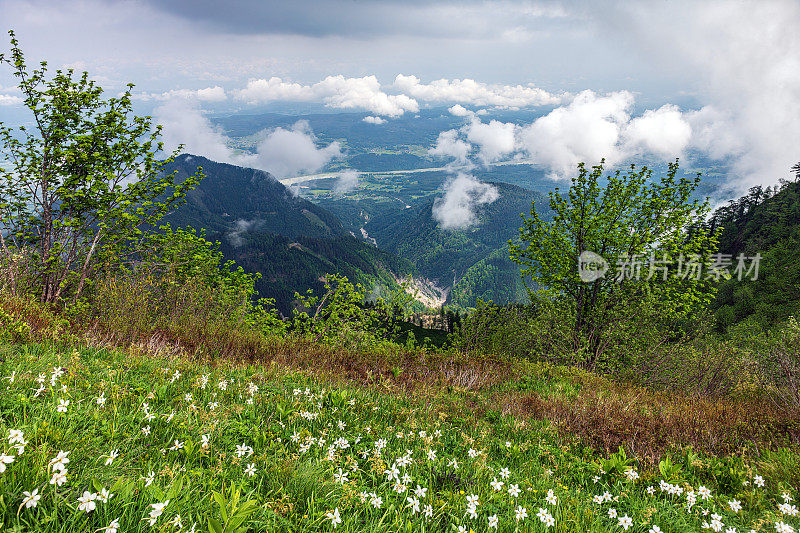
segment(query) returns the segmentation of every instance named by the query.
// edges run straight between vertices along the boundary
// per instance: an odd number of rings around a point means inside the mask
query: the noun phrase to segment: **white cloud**
[[[387,120],[380,117],[374,116],[367,116],[362,119],[362,121],[371,124],[380,125],[384,124],[388,121]]]
[[[233,163],[232,151],[227,144],[228,139],[220,128],[215,127],[202,113],[197,104],[183,99],[174,99],[166,102],[154,110],[154,116],[155,122],[163,126],[163,135],[164,149],[169,152],[178,149],[179,145],[183,145],[183,152],[190,153],[203,156],[218,162]]]
[[[235,92],[236,98],[250,105],[279,101],[321,102],[330,107],[340,109],[362,109],[378,115],[394,117],[410,112],[419,112],[419,101],[433,104],[456,103],[450,110],[455,116],[467,116],[473,114],[460,104],[483,106],[522,107],[556,104],[563,101],[566,95],[553,95],[532,85],[506,85],[481,83],[471,79],[440,79],[424,85],[417,76],[396,75],[391,93],[384,89],[375,75],[359,77],[329,76],[318,82],[309,85],[287,81],[279,77],[275,77],[250,80],[244,88]]]
[[[474,118],[469,125],[464,127],[468,140],[473,143],[479,146],[479,151],[478,155],[484,164],[497,161],[515,151],[515,136],[516,126],[512,123],[504,123],[496,120],[492,120],[488,123],[482,123],[479,119]]]
[[[697,80],[698,99],[706,104],[704,108],[687,116],[694,131],[691,145],[719,158],[729,156],[734,158],[733,170],[738,188],[744,189],[757,183],[773,183],[789,174],[789,167],[798,160],[800,141],[800,34],[800,4],[795,0],[746,0],[735,2],[711,0],[702,2],[607,2],[588,19],[597,20],[606,32],[608,25],[621,24],[623,29],[613,32],[629,39],[631,48],[645,55],[645,59],[655,63],[678,66],[682,72]]]
[[[454,158],[458,162],[463,163],[467,163],[472,147],[470,144],[458,138],[458,130],[448,130],[442,132],[438,135],[437,142],[434,148],[429,149],[428,153],[434,156]]]
[[[357,188],[359,184],[360,173],[356,170],[348,169],[338,173],[336,182],[334,186],[334,192],[339,193],[344,193],[349,192]]]
[[[665,105],[656,110],[646,110],[642,116],[634,118],[626,127],[623,134],[626,147],[630,150],[642,149],[647,152],[664,157],[677,157],[683,154],[692,136],[692,127],[677,106]]]
[[[524,107],[557,104],[563,100],[564,95],[554,95],[532,85],[506,85],[481,83],[471,79],[440,79],[424,85],[419,78],[413,75],[408,76],[400,74],[396,76],[394,84],[400,91],[420,101],[435,103],[453,102],[481,106]]]
[[[195,91],[195,95],[200,101],[213,102],[218,102],[226,100],[227,96],[223,88],[219,86],[214,86],[201,89]]]
[[[460,104],[456,104],[448,109],[449,113],[455,116],[462,117],[470,116],[475,115],[473,111],[467,109]]]
[[[278,77],[271,77],[269,80],[265,79],[257,79],[248,81],[246,87],[236,92],[235,95],[237,99],[242,100],[249,104],[255,104],[273,101],[310,101],[314,100],[316,96],[312,87],[290,82],[286,82]]]
[[[298,121],[291,129],[277,128],[267,133],[257,146],[257,153],[255,157],[255,167],[265,170],[280,178],[295,176],[304,172],[313,173],[319,170],[332,160],[342,156],[340,144],[336,141],[318,149],[316,140],[306,121]]]
[[[574,171],[578,162],[598,162],[604,157],[609,165],[621,161],[623,154],[619,145],[621,130],[629,118],[628,112],[634,101],[632,94],[625,91],[615,92],[605,96],[599,96],[591,91],[584,91],[576,96],[570,104],[556,109],[520,130],[519,139],[522,150],[535,162],[550,168],[554,177],[563,177]]]
[[[375,76],[367,76],[360,78],[346,78],[341,75],[336,76],[329,76],[314,86],[316,90],[321,92],[327,105],[335,108],[348,109],[366,109],[378,115],[398,116],[407,111],[419,112],[418,102],[404,94],[390,95],[381,90],[380,84]]]
[[[23,99],[21,97],[14,95],[0,94],[0,106],[22,105]]]
[[[222,131],[211,123],[196,104],[182,99],[173,99],[163,104],[155,110],[155,121],[164,126],[163,137],[165,150],[173,151],[182,143],[184,152],[203,156],[215,161],[264,170],[272,174],[279,179],[294,176],[304,172],[312,173],[318,171],[333,159],[342,156],[339,142],[333,142],[325,146],[317,147],[317,140],[306,121],[299,121],[290,129],[279,128],[262,132],[263,138],[257,145],[255,154],[237,152],[229,147],[228,139]]]
[[[739,134],[734,119],[730,113],[725,113],[711,106],[706,106],[701,109],[687,113],[686,117],[692,129],[691,147],[703,152],[715,159],[722,159],[729,156],[736,156],[744,153],[746,148],[742,138]]]
[[[238,248],[244,244],[244,239],[242,235],[257,229],[263,226],[264,222],[265,221],[256,219],[252,220],[239,219],[235,221],[234,229],[225,235],[226,237],[233,247]]]
[[[433,218],[440,224],[443,229],[452,230],[465,229],[477,223],[476,214],[476,209],[481,205],[492,203],[499,198],[499,193],[495,187],[489,184],[481,182],[469,174],[460,173],[453,179],[449,180],[445,185],[445,194],[434,201],[432,212]]]
[[[321,101],[330,107],[340,109],[364,109],[377,115],[398,116],[406,112],[419,112],[418,102],[403,94],[388,94],[382,90],[379,81],[374,75],[357,78],[347,78],[341,75],[327,77],[312,85],[304,85],[285,81],[275,76],[267,80],[263,79],[251,80],[245,88],[236,93],[237,98],[249,104],[255,104],[281,100],[300,101]]]
[[[175,89],[156,94],[157,93],[140,93],[133,96],[137,99],[144,101],[148,101],[152,100],[159,101],[167,101],[180,98],[188,100],[213,103],[222,102],[227,100],[227,95],[223,87],[217,86],[194,90],[188,89]]]
[[[578,163],[596,164],[603,158],[610,166],[637,155],[652,155],[665,159],[681,156],[686,148],[699,146],[704,141],[693,138],[693,126],[717,117],[708,111],[683,113],[676,106],[666,105],[654,110],[647,110],[637,118],[629,115],[634,102],[633,94],[625,91],[599,95],[591,91],[585,91],[575,96],[568,105],[559,107],[528,125],[519,125],[492,120],[485,124],[473,113],[469,123],[458,130],[449,130],[441,133],[435,147],[429,151],[432,155],[449,156],[462,163],[468,162],[473,144],[478,147],[477,156],[484,165],[512,157],[527,155],[535,163],[550,169],[550,177],[563,178],[573,173]]]

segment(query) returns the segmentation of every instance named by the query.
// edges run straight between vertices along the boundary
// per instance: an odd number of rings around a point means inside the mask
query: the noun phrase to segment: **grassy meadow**
[[[728,442],[710,443],[698,432],[698,448],[669,449],[678,426],[697,424],[712,424],[709,405],[670,422],[667,413],[681,408],[653,398],[630,399],[603,379],[579,370],[528,363],[449,361],[420,361],[350,360],[332,352],[315,354],[316,367],[289,354],[256,364],[210,363],[174,355],[50,343],[1,346],[0,433],[0,520],[7,531],[433,531],[628,531],[632,532],[739,531],[794,531],[799,525],[797,452],[751,435],[745,444],[732,420]],[[624,399],[641,417],[595,419],[590,434],[613,440],[613,424],[628,421],[620,434],[647,426],[655,438],[636,456],[589,447],[559,405],[589,406],[598,395],[610,402]],[[663,421],[660,425],[644,414],[649,409]],[[535,403],[551,407],[551,420]]]

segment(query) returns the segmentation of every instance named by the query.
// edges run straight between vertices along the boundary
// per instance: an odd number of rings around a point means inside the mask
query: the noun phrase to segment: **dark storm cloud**
[[[321,0],[275,1],[241,0],[233,2],[221,2],[217,0],[145,0],[154,8],[225,32],[255,34],[290,34],[317,37],[337,36],[359,38],[379,36],[406,35],[445,37],[491,37],[506,28],[508,23],[515,25],[554,20],[563,16],[563,10],[556,3],[542,2],[493,2],[464,0],[457,2],[427,2],[423,0],[391,1]]]

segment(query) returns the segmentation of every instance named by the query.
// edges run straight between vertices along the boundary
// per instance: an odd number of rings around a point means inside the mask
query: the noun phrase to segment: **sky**
[[[795,0],[716,1],[469,1],[454,2],[323,0],[312,1],[110,0],[0,0],[0,28],[14,30],[30,60],[46,59],[51,66],[86,70],[109,92],[119,91],[133,81],[138,105],[149,106],[174,133],[196,132],[208,150],[220,150],[219,159],[233,158],[220,144],[226,141],[205,117],[209,111],[248,112],[278,103],[323,106],[331,110],[362,111],[374,126],[430,106],[446,106],[464,119],[464,127],[443,133],[433,151],[457,161],[467,145],[477,149],[476,165],[508,157],[528,157],[549,168],[554,178],[564,178],[579,160],[621,160],[634,153],[645,153],[668,159],[692,150],[731,162],[731,186],[742,190],[754,184],[771,184],[790,176],[789,168],[800,159],[800,4]],[[547,108],[547,115],[530,124],[507,124],[482,119],[481,112],[497,108]],[[0,120],[16,115],[21,102],[7,67],[0,68]],[[313,142],[313,133],[300,126],[282,136],[304,135]],[[339,147],[316,146],[333,158]],[[268,152],[252,156],[253,161],[263,161]]]

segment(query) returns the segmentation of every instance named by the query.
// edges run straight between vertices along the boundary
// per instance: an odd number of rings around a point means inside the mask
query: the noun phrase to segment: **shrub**
[[[800,323],[795,317],[790,317],[788,323],[780,330],[772,336],[773,342],[760,359],[764,387],[779,408],[795,413],[800,412]]]
[[[30,337],[31,329],[29,325],[12,314],[7,312],[0,308],[0,341],[16,343],[22,343],[27,341]]]

